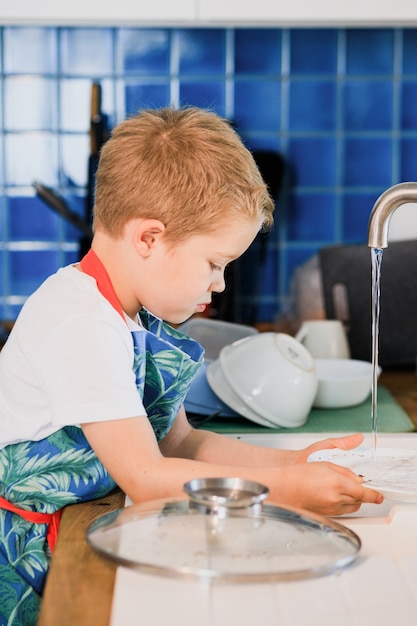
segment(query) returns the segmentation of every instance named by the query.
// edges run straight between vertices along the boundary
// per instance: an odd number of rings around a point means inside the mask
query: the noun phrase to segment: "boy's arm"
[[[183,496],[183,484],[193,478],[234,476],[259,482],[269,486],[271,500],[291,506],[305,508],[325,515],[335,515],[356,511],[362,502],[381,502],[383,497],[376,492],[362,486],[360,479],[347,469],[326,463],[297,464],[279,467],[273,461],[274,450],[245,445],[222,436],[193,431],[186,423],[185,413],[181,412],[178,423],[159,447],[151,426],[146,416],[109,421],[83,424],[82,428],[91,446],[117,484],[135,502],[175,496]],[[259,461],[253,462],[263,450],[270,466],[261,466]],[[252,465],[248,452],[253,447]]]
[[[188,422],[184,408],[182,407],[173,426],[163,441],[159,443],[162,453],[166,456],[173,456],[197,459],[211,463],[219,463],[229,465],[262,466],[281,467],[306,462],[309,455],[317,450],[334,448],[347,449],[356,448],[363,440],[363,435],[359,433],[351,435],[328,439],[317,442],[301,450],[290,450],[271,448],[250,444],[218,434],[207,431],[192,428]]]

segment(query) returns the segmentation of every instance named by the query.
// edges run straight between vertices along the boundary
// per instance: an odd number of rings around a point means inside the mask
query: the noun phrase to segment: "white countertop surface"
[[[363,505],[358,513],[336,519],[358,533],[362,546],[358,559],[349,567],[337,573],[323,577],[299,581],[252,584],[220,584],[179,580],[149,575],[120,567],[117,572],[112,614],[111,626],[168,626],[253,626],[260,622],[264,626],[394,626],[417,626],[417,504],[406,504],[387,500],[381,505]],[[301,448],[317,440],[317,435],[280,434],[266,435],[241,435],[244,440],[268,446],[288,448]],[[417,449],[417,434],[378,434],[378,446]]]

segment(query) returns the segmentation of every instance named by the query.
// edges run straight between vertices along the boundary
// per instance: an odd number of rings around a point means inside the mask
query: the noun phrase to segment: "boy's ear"
[[[164,234],[165,230],[165,226],[161,221],[154,219],[142,219],[137,221],[134,230],[134,245],[140,255],[145,258],[150,254],[152,250]]]

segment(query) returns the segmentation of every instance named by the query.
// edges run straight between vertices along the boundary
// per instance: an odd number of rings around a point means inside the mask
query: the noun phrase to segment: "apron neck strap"
[[[80,262],[80,266],[83,272],[89,275],[95,279],[100,292],[121,316],[124,321],[126,322],[125,316],[119,301],[113,287],[109,276],[103,264],[94,251],[90,249]]]

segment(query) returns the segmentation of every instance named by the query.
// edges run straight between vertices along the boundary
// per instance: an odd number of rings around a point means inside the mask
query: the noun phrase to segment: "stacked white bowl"
[[[291,336],[283,333],[266,332],[247,337],[224,347],[220,352],[220,356],[207,367],[207,379],[210,386],[223,402],[234,409],[237,413],[259,424],[270,427],[297,427],[303,425],[307,419],[317,392],[317,380],[314,359],[304,346]]]
[[[347,351],[343,352],[344,358],[321,358],[325,341],[318,342],[319,352],[313,346],[309,349],[296,338],[286,334],[273,332],[259,333],[251,327],[225,322],[197,318],[185,323],[180,329],[196,339],[205,347],[207,357],[199,374],[191,386],[185,402],[186,412],[229,417],[242,416],[263,426],[292,428],[304,425],[312,408],[335,409],[354,406],[365,401],[371,392],[373,373],[372,363],[351,359]],[[326,321],[325,339],[332,336],[330,322]],[[333,344],[328,347],[329,355],[333,354]]]

